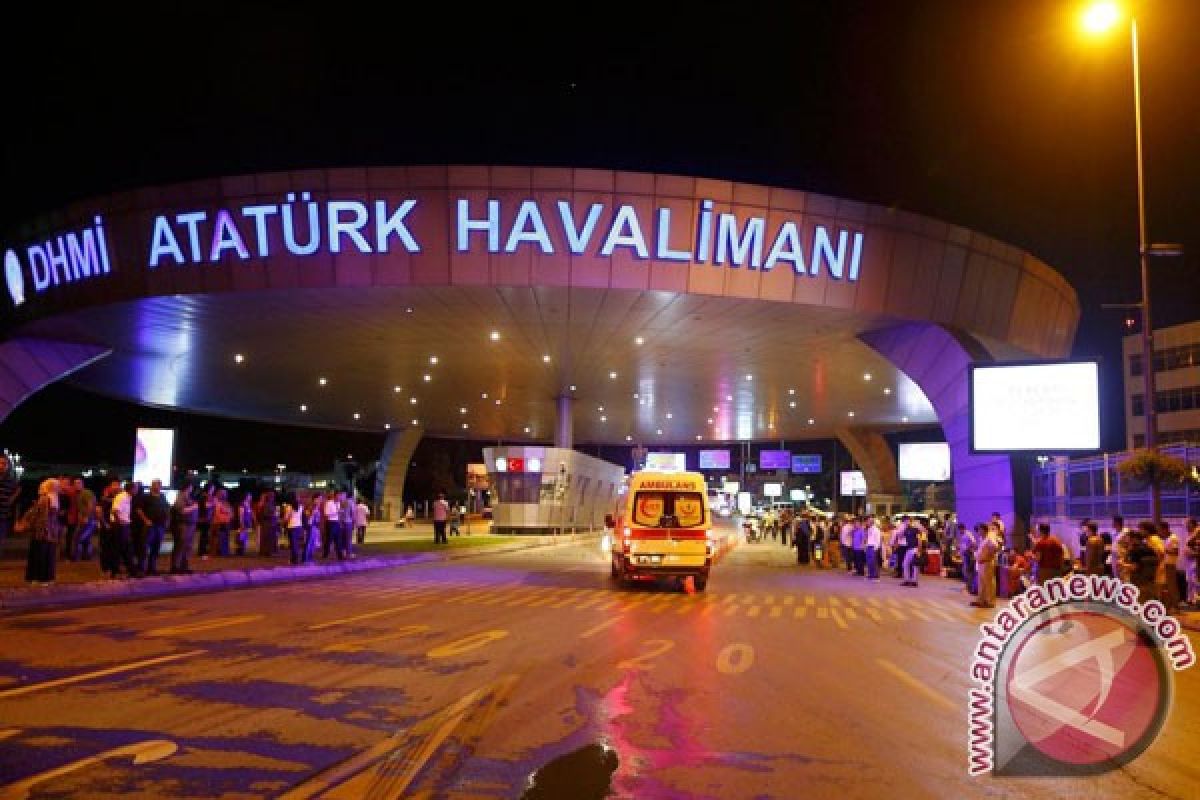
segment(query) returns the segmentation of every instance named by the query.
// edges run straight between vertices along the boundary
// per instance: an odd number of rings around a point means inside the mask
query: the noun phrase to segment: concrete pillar
[[[951,468],[956,497],[955,508],[959,522],[970,527],[990,519],[992,512],[999,512],[1009,532],[1015,529],[1015,509],[1012,468],[1010,456],[972,454],[969,448],[967,366],[974,362],[988,362],[994,360],[978,343],[931,323],[907,323],[861,334],[859,338],[886,358],[920,387],[936,411],[951,452]]]
[[[554,446],[560,448],[569,450],[573,448],[573,409],[574,397],[564,394],[557,397],[556,402],[557,419],[556,417]]]
[[[404,514],[403,492],[408,468],[416,448],[423,434],[423,427],[411,427],[401,431],[393,431],[388,434],[382,451],[376,475],[375,498],[377,506],[377,518],[383,519],[386,512],[391,520],[399,520]]]
[[[42,388],[110,354],[112,349],[99,345],[74,343],[27,337],[19,337],[0,342],[0,423],[24,400]]]
[[[842,427],[835,430],[836,437],[852,455],[863,473],[867,486],[867,501],[874,506],[893,506],[903,502],[895,458],[886,439],[877,431],[861,427]]]

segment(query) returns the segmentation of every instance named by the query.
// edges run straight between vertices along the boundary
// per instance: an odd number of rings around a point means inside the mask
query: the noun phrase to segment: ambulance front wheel
[[[706,589],[707,581],[707,575],[695,575],[693,581],[694,587],[696,591],[701,592]]]

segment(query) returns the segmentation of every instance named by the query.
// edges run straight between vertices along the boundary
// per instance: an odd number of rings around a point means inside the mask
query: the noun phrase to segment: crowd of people
[[[160,481],[153,481],[147,489],[137,482],[110,481],[98,496],[78,477],[48,478],[39,484],[36,499],[12,527],[30,540],[25,579],[33,585],[53,584],[58,560],[87,561],[97,558],[101,571],[111,579],[136,578],[161,574],[164,542],[170,537],[171,551],[167,570],[171,574],[191,574],[190,560],[247,555],[255,544],[260,557],[274,558],[287,554],[291,564],[309,563],[319,558],[355,558],[354,544],[363,544],[370,512],[364,501],[345,491],[280,495],[270,489],[233,496],[228,488],[212,483],[201,487],[187,482],[169,503]],[[12,489],[0,479],[0,508],[11,521],[20,488]]]
[[[1006,538],[1005,525],[999,512],[970,530],[952,517],[901,516],[895,523],[883,516],[794,513],[786,509],[778,513],[767,511],[761,519],[762,534],[797,550],[797,564],[836,569],[869,581],[879,581],[885,568],[906,587],[915,588],[934,551],[952,571],[963,579],[974,607],[993,608],[998,595],[1013,596],[1053,578],[1074,574],[1111,575],[1139,587],[1140,602],[1159,599],[1169,611],[1200,608],[1200,523],[1193,519],[1186,520],[1183,532],[1174,531],[1168,523],[1144,521],[1136,528],[1127,527],[1122,516],[1113,517],[1111,532],[1100,532],[1098,523],[1085,519],[1080,528],[1078,557],[1043,523],[1032,532],[1028,547],[1014,548]]]

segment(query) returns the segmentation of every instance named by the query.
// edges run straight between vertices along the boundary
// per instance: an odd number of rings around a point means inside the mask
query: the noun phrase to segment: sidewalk
[[[432,524],[417,522],[412,529],[396,529],[392,523],[372,523],[368,528],[365,545],[354,544],[354,558],[339,562],[333,557],[298,566],[290,565],[286,545],[273,557],[257,556],[257,542],[252,542],[253,555],[209,558],[205,561],[194,555],[190,558],[191,575],[160,574],[170,568],[169,541],[159,558],[160,576],[111,581],[102,573],[95,557],[89,562],[58,561],[56,583],[49,586],[30,586],[23,580],[28,539],[9,539],[0,560],[0,612],[54,606],[70,606],[106,602],[118,599],[212,591],[315,578],[436,561],[455,560],[479,555],[566,544],[600,534],[593,532],[569,536],[523,536],[495,535],[472,523],[470,535],[464,526],[461,536],[449,536],[448,545],[434,545]]]

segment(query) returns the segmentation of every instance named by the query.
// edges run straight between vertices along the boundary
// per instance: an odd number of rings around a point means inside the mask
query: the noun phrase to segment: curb
[[[365,558],[335,563],[238,569],[187,575],[165,575],[135,580],[105,581],[37,587],[0,589],[0,613],[48,608],[68,608],[161,596],[182,595],[258,587],[280,583],[336,577],[342,575],[429,563],[463,560],[489,554],[515,552],[530,549],[561,547],[600,537],[599,531],[576,534],[570,541],[547,540],[549,536],[538,536],[535,541],[517,541],[496,546],[465,548],[458,551],[435,552]]]

